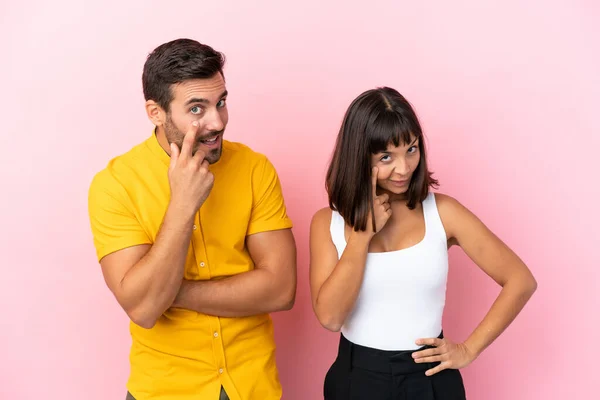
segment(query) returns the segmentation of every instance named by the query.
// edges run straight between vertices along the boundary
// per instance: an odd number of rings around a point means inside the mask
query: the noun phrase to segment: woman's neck
[[[404,203],[405,205],[408,201],[408,198],[406,193],[397,194],[384,189],[382,189],[378,187],[377,190],[377,195],[387,194],[389,197],[389,202],[400,203]]]

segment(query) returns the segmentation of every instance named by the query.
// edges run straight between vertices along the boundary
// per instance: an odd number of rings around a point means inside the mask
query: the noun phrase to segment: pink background
[[[124,399],[129,343],[127,319],[104,284],[93,250],[87,215],[87,189],[93,175],[113,157],[149,136],[151,128],[143,109],[141,73],[146,54],[164,41],[187,36],[209,43],[226,54],[230,117],[227,138],[247,143],[270,157],[280,173],[299,248],[299,288],[294,311],[275,315],[279,365],[285,400],[321,399],[323,377],[335,355],[338,336],[321,329],[311,310],[308,287],[308,224],[313,213],[327,203],[322,180],[343,113],[352,99],[364,90],[381,84],[397,88],[414,104],[427,132],[431,163],[445,191],[472,209],[529,264],[539,282],[538,292],[514,324],[476,362],[463,371],[469,399],[582,399],[596,396],[600,314],[597,309],[600,277],[598,190],[600,123],[597,116],[600,99],[600,13],[596,1],[392,1],[329,2],[313,1],[291,2],[41,1],[4,1],[0,2],[2,146],[0,177],[2,184],[0,301],[2,312],[0,335],[0,399]],[[498,293],[498,287],[458,250],[452,250],[445,329],[447,336],[460,341],[474,328]]]

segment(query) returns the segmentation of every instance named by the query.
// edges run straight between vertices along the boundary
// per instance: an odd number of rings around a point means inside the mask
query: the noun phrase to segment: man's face
[[[205,152],[207,160],[211,165],[220,159],[222,151],[222,140],[225,128],[228,122],[228,113],[226,105],[227,93],[223,76],[218,73],[210,78],[189,80],[176,84],[171,87],[173,98],[170,104],[170,109],[166,116],[164,128],[166,138],[169,143],[174,143],[181,149],[185,134],[193,121],[198,121],[198,129],[193,153],[200,149]]]

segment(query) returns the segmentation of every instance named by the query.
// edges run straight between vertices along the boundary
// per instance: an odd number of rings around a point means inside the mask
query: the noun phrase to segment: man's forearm
[[[137,324],[146,328],[151,328],[166,309],[170,307],[181,286],[191,235],[193,223],[193,215],[184,217],[176,210],[168,210],[155,242],[147,253],[124,277],[121,283],[122,290],[131,299],[132,307],[128,313]]]
[[[254,269],[254,270],[219,280],[203,281],[190,281],[184,280],[172,306],[176,308],[183,308],[210,315],[225,317],[243,317],[291,309],[294,303],[296,286],[295,277],[278,278],[274,273],[265,269]]]

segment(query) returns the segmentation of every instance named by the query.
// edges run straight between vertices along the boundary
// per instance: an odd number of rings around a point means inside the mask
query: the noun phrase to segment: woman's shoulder
[[[449,195],[441,193],[435,193],[435,199],[438,212],[443,223],[448,229],[453,229],[453,227],[462,224],[467,219],[472,217],[473,213],[469,210],[455,198]]]
[[[467,209],[455,198],[449,195],[443,193],[439,193],[435,192],[435,202],[440,216],[442,220],[446,220],[453,219]]]
[[[310,240],[315,248],[321,248],[321,245],[329,244],[333,245],[330,231],[331,227],[332,211],[329,207],[325,207],[318,210],[313,216],[310,227]]]
[[[437,192],[433,193],[437,207],[440,208],[446,208],[446,209],[454,207],[458,204],[458,201],[453,197],[449,195],[442,193]]]
[[[332,215],[332,211],[329,207],[325,207],[320,209],[313,215],[311,223],[312,226],[319,226],[326,225],[328,226],[331,222]]]

